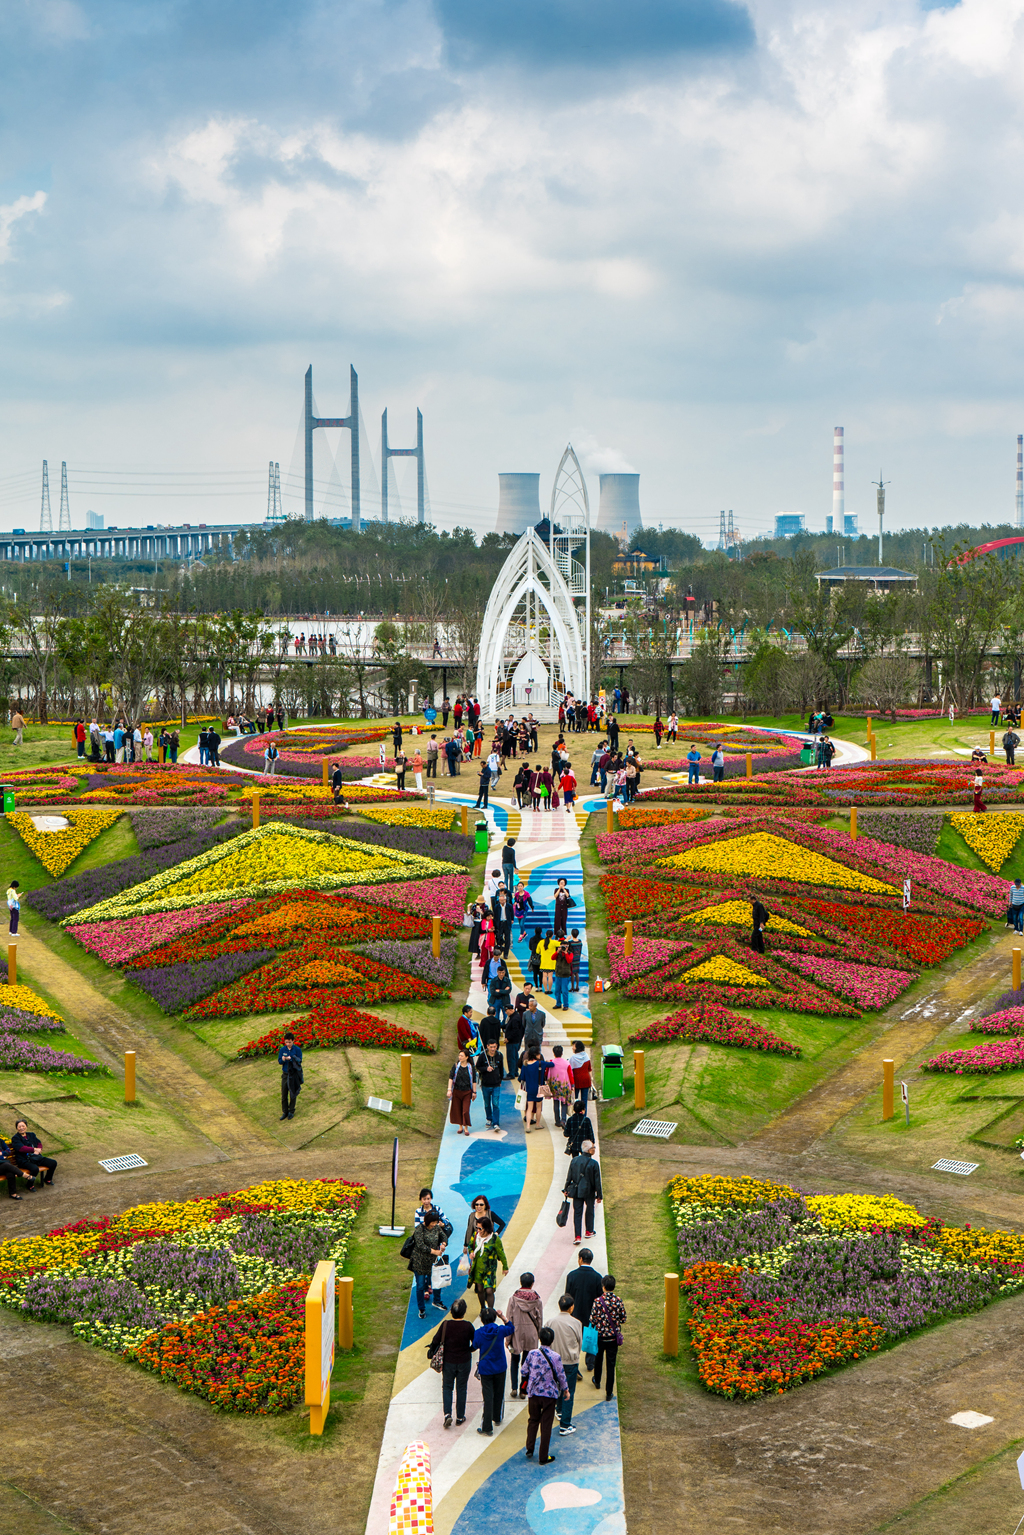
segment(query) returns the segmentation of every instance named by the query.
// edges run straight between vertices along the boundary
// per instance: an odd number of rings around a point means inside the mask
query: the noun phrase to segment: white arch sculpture
[[[548,548],[531,527],[519,538],[501,569],[487,603],[482,628],[476,691],[485,718],[492,718],[513,708],[537,711],[551,709],[566,692],[585,697],[587,686],[584,649],[572,594]],[[525,654],[536,657],[538,678],[547,678],[547,685],[527,688],[511,681]],[[540,632],[542,621],[549,632],[543,645]]]

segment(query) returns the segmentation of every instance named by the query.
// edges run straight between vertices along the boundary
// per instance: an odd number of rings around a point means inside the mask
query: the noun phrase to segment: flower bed
[[[364,818],[394,825],[428,828],[439,831],[449,831],[456,811],[454,807],[434,807],[415,805],[384,806],[360,809],[360,813]]]
[[[78,809],[69,807],[62,814],[69,824],[65,828],[49,831],[40,830],[35,824],[33,815],[22,812],[9,812],[5,819],[47,871],[54,876],[60,876],[79,855],[110,825],[121,815],[121,810]]]
[[[793,952],[773,949],[773,956],[805,974],[829,990],[847,998],[863,1008],[879,1009],[888,1005],[904,992],[916,978],[913,973],[852,963]]]
[[[350,1044],[365,1048],[394,1049],[419,1053],[434,1053],[433,1048],[422,1035],[388,1023],[385,1019],[350,1008],[324,1003],[318,1005],[307,1017],[296,1020],[287,1026],[301,1048],[327,1048]],[[259,1039],[250,1041],[238,1049],[238,1057],[258,1057],[277,1053],[284,1041],[285,1025],[271,1030]]]
[[[405,943],[390,939],[360,944],[359,949],[370,957],[394,969],[407,971],[445,989],[452,985],[459,945],[454,938],[442,939],[440,957],[434,958],[431,941]]]
[[[149,994],[163,1011],[171,1014],[180,1013],[202,999],[237,980],[241,976],[275,958],[273,950],[265,948],[249,952],[228,954],[209,960],[176,963],[158,967],[134,968],[128,972],[131,981]]]
[[[948,1228],[895,1199],[848,1195],[803,1197],[790,1187],[744,1180],[690,1178],[669,1184],[683,1274],[681,1286],[691,1308],[687,1323],[700,1379],[707,1389],[732,1399],[778,1394],[835,1367],[864,1356],[922,1326],[980,1309],[998,1296],[1024,1289],[1024,1236]]]
[[[139,848],[144,850],[161,846],[187,838],[207,834],[225,815],[224,807],[205,807],[187,806],[134,809],[127,811]]]
[[[703,819],[712,813],[711,809],[647,806],[634,803],[620,808],[617,818],[619,831],[646,829],[653,827],[670,826]]]
[[[337,949],[332,945],[311,943],[268,964],[190,1007],[186,1016],[189,1020],[264,1012],[297,1010],[314,1005],[327,991],[338,1004],[378,1003],[389,1000],[432,1001],[449,995],[443,988],[406,972],[395,970],[363,954]]]
[[[808,900],[807,909],[835,926],[872,941],[884,943],[917,963],[928,965],[938,964],[986,930],[986,923],[964,918],[955,921],[869,905],[859,906],[851,902],[835,902]]]
[[[136,1205],[114,1219],[84,1220],[41,1237],[16,1238],[0,1243],[0,1303],[29,1315],[68,1326],[84,1341],[133,1358],[167,1378],[229,1410],[253,1413],[277,1412],[301,1400],[304,1358],[301,1305],[313,1266],[322,1257],[343,1264],[365,1186],[332,1180],[275,1180],[204,1199]]]
[[[943,812],[929,812],[910,815],[879,811],[865,811],[859,818],[859,830],[861,835],[882,842],[894,844],[927,855],[934,855],[944,820]]]
[[[188,838],[63,879],[26,894],[25,902],[51,921],[60,922],[135,886],[161,871],[169,870],[234,837],[245,828],[226,826],[213,828],[208,834]]]
[[[60,1023],[64,1028],[64,1021],[61,1015],[33,990],[25,985],[18,984],[11,986],[4,977],[0,982],[0,1007],[22,1010],[32,1015],[48,1017]]]
[[[929,1072],[963,1074],[988,1074],[1024,1068],[1024,1037],[1011,1037],[973,1047],[942,1052],[923,1064],[922,1069]]]
[[[242,911],[249,903],[243,899],[200,907],[106,921],[81,923],[68,928],[70,935],[87,950],[96,954],[108,965],[121,964],[197,929]]]
[[[474,852],[474,839],[459,832],[433,830],[425,827],[384,824],[367,824],[351,818],[325,827],[324,822],[338,812],[332,807],[322,816],[293,815],[275,809],[262,817],[264,821],[280,819],[311,830],[328,830],[351,841],[399,849],[418,856],[465,867],[471,862]]]
[[[768,832],[753,832],[705,844],[658,860],[658,866],[687,868],[698,871],[709,870],[736,875],[760,877],[779,877],[802,883],[885,894],[896,894],[894,887],[867,874]]]
[[[994,815],[980,815],[973,813],[952,813],[949,818],[952,827],[994,872],[998,873],[1016,846],[1024,829],[1024,813],[1004,812]]]
[[[461,927],[465,913],[470,876],[461,874],[431,877],[414,882],[397,882],[386,886],[356,885],[349,887],[348,894],[363,900],[414,913],[441,917],[443,921]]]
[[[693,946],[682,940],[663,940],[640,937],[634,938],[632,956],[626,957],[624,953],[624,939],[614,934],[608,938],[607,948],[610,964],[610,978],[613,985],[619,985],[664,964],[668,960]]]
[[[600,878],[600,889],[605,901],[609,923],[616,926],[629,918],[636,918],[661,911],[672,906],[699,900],[705,892],[697,888],[667,881],[603,873]]]
[[[627,984],[624,990],[628,997],[662,1000],[677,997],[689,1006],[712,1001],[729,1006],[781,1009],[835,1016],[859,1016],[858,1009],[776,962],[775,958],[753,952],[726,938],[718,938]]]
[[[683,1009],[651,1024],[629,1036],[627,1043],[655,1044],[674,1040],[711,1043],[794,1057],[800,1057],[800,1048],[765,1029],[751,1019],[742,1017],[717,1004],[709,1003],[703,1006]]]
[[[0,1033],[0,1070],[13,1070],[46,1073],[107,1074],[107,1068],[96,1061],[45,1045],[20,1040],[7,1033]]]
[[[55,1015],[8,1005],[0,992],[0,1033],[7,1034],[42,1033],[58,1033],[65,1032],[65,1021]]]
[[[1024,1034],[1024,1006],[1015,1006],[982,1016],[969,1024],[969,1030],[986,1034],[1001,1035],[1009,1035]]]

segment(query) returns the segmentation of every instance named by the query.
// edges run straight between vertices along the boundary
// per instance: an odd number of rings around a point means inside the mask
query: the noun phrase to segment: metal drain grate
[[[970,1174],[978,1168],[981,1164],[961,1160],[946,1158],[941,1158],[932,1166],[932,1170],[937,1170],[965,1176]]]
[[[668,1139],[677,1127],[677,1123],[667,1122],[650,1119],[643,1119],[634,1126],[632,1134],[643,1135],[657,1138]]]
[[[99,1165],[110,1174],[121,1171],[148,1167],[148,1163],[139,1155],[133,1153],[131,1154],[100,1160]]]
[[[393,1105],[392,1101],[386,1100],[371,1096],[367,1102],[367,1107],[371,1110],[388,1113],[392,1112]]]

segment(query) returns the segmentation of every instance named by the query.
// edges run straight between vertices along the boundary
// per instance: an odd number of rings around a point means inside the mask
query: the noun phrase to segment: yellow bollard
[[[136,1066],[136,1052],[130,1049],[124,1054],[125,1065],[124,1096],[126,1104],[134,1103],[136,1096],[135,1070]]]
[[[679,1347],[679,1275],[675,1273],[666,1273],[664,1277],[665,1291],[663,1350],[666,1356],[677,1356]]]
[[[894,1117],[894,1060],[883,1059],[883,1121],[890,1120]]]
[[[852,806],[850,812],[850,834],[851,840],[856,840],[858,832],[857,827],[857,806]]]
[[[401,1059],[401,1100],[404,1106],[412,1107],[412,1054],[402,1054]]]
[[[1015,991],[1020,989],[1021,985],[1021,969],[1022,951],[1020,947],[1014,947],[1012,951],[1012,984]]]
[[[613,800],[609,797],[606,802],[606,831],[609,835],[614,832],[613,804]]]
[[[442,919],[437,915],[432,918],[432,954],[435,959],[439,959],[441,951],[441,925]]]
[[[323,787],[328,787],[329,779],[329,761],[325,758],[322,765],[323,777]]]
[[[8,947],[8,983],[12,986],[17,985],[16,942],[9,942]]]
[[[260,826],[260,796],[254,793],[252,801],[252,824],[254,830]]]
[[[876,738],[873,733],[870,738],[870,759],[872,762],[876,760]]]
[[[752,777],[752,753],[746,753],[746,777],[749,781]]]
[[[873,733],[872,724],[872,717],[868,715],[866,723],[867,726],[866,731],[866,735],[869,742]]]
[[[461,809],[461,830],[463,835],[469,835],[468,807],[463,806]]]
[[[633,954],[633,923],[632,919],[627,919],[625,923],[624,950],[624,956],[628,958]]]
[[[990,756],[995,754],[995,731],[990,729]]]
[[[354,1279],[350,1277],[342,1277],[337,1280],[338,1303],[338,1347],[351,1350],[354,1346],[354,1316],[353,1299]]]
[[[640,1110],[646,1107],[645,1078],[645,1058],[643,1050],[634,1050],[634,1106]]]

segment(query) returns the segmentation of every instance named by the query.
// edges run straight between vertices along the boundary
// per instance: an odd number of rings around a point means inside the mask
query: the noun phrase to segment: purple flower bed
[[[725,1211],[723,1218],[683,1227],[678,1232],[678,1248],[685,1267],[695,1262],[712,1262],[739,1265],[747,1254],[759,1252],[766,1252],[795,1240],[801,1225],[812,1220],[803,1198],[779,1198],[766,1206],[743,1212]]]
[[[131,1257],[131,1273],[133,1282],[143,1288],[154,1286],[163,1292],[167,1292],[181,1304],[188,1295],[196,1297],[204,1308],[225,1304],[238,1296],[240,1289],[239,1273],[231,1252],[224,1248],[201,1248],[185,1246],[169,1241],[143,1243],[134,1248]]]
[[[261,759],[265,741],[261,745],[259,754],[245,750],[248,744],[257,740],[251,735],[231,740],[230,744],[222,744],[219,754],[221,761],[250,771],[257,770],[263,765]],[[275,776],[319,781],[322,776],[322,756],[312,756],[308,762],[287,761],[282,753],[277,760]],[[349,782],[365,778],[369,772],[379,771],[379,758],[374,756],[370,767],[364,766],[362,760],[351,765],[346,764],[344,758],[339,758],[343,781]]]
[[[177,1013],[275,957],[275,951],[269,950],[225,954],[211,960],[196,963],[182,962],[168,966],[130,971],[130,981],[146,991],[166,1013]]]
[[[984,1018],[1016,1008],[1024,1008],[1024,987],[1017,990],[1011,989],[1001,994],[993,1001],[985,1005],[982,1009],[979,1017]]]
[[[65,1023],[59,1019],[46,1015],[32,1013],[21,1009],[0,1004],[0,1034],[10,1034],[61,1032],[65,1032]]]
[[[69,1052],[56,1050],[49,1046],[22,1041],[10,1035],[0,1033],[0,1070],[17,1070],[41,1072],[106,1073],[106,1068],[98,1062],[75,1056]]]
[[[920,854],[906,848],[893,846],[869,837],[857,839],[856,853],[879,866],[911,879],[992,916],[1003,916],[1007,902],[1007,883],[996,876],[953,865],[940,858]],[[850,852],[850,841],[847,833],[828,829],[808,828],[823,847]]]
[[[452,983],[458,946],[455,938],[442,939],[440,959],[434,959],[431,941],[401,942],[394,940],[374,941],[358,946],[359,950],[370,957],[401,971],[415,975],[446,988]]]
[[[317,1263],[326,1258],[337,1238],[331,1227],[314,1225],[309,1223],[274,1220],[262,1215],[252,1215],[242,1218],[238,1232],[230,1238],[231,1248],[235,1253],[257,1256],[299,1272],[312,1273]]]
[[[155,1330],[163,1325],[165,1318],[130,1280],[60,1274],[42,1274],[32,1279],[21,1303],[22,1310],[38,1319],[70,1326],[79,1322],[91,1322],[106,1326],[117,1325]]]
[[[934,856],[945,813],[932,811],[902,815],[892,812],[866,811],[859,816],[859,828],[862,834],[883,842],[907,848],[913,851]]]
[[[468,866],[474,854],[474,837],[433,829],[383,823],[359,823],[347,817],[331,822],[307,817],[301,818],[269,812],[261,817],[265,821],[279,819],[292,825],[318,831],[327,831],[347,839],[395,849],[426,857]]]
[[[232,826],[218,827],[201,835],[194,836],[93,869],[72,877],[59,879],[25,895],[26,902],[51,921],[58,922],[165,870],[194,857],[249,828],[241,821]]]
[[[180,807],[133,809],[128,813],[135,836],[141,849],[145,850],[163,846],[189,837],[206,835],[223,819],[225,811],[220,807]]]

